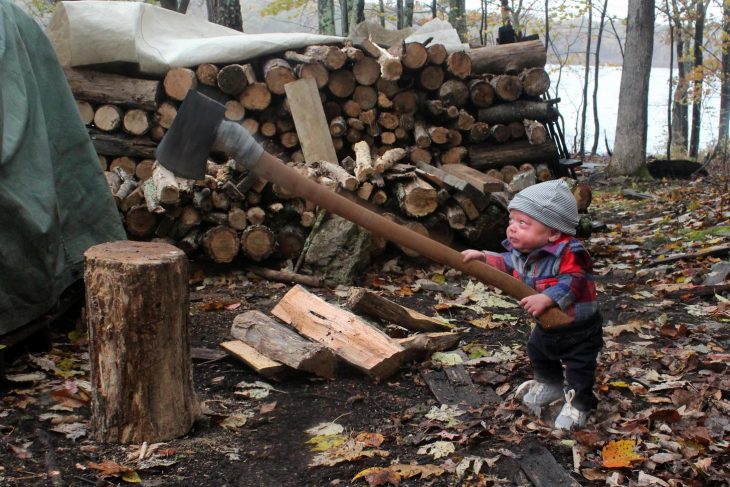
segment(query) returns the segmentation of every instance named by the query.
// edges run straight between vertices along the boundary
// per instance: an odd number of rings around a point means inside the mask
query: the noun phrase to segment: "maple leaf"
[[[602,450],[602,462],[604,467],[609,468],[618,468],[631,467],[633,463],[643,461],[644,457],[634,452],[636,444],[636,440],[630,439],[623,439],[621,440],[615,440],[611,441],[604,446]]]
[[[417,454],[427,454],[433,456],[434,459],[438,459],[449,455],[455,452],[455,448],[453,443],[445,441],[438,441],[425,445],[418,449]]]

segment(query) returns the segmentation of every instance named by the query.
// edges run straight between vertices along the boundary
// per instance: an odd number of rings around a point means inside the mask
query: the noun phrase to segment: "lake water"
[[[667,138],[667,101],[669,68],[652,68],[650,82],[648,120],[647,154],[665,155]],[[621,77],[621,67],[604,66],[599,69],[598,106],[600,133],[598,152],[605,155],[604,132],[610,146],[613,150]],[[563,69],[558,89],[560,98],[559,109],[565,120],[565,135],[567,146],[571,150],[579,145],[579,137],[574,136],[579,132],[581,113],[583,67],[571,66]],[[714,143],[717,137],[719,109],[719,82],[711,87],[711,93],[703,99],[700,150]],[[591,81],[589,85],[589,100],[586,125],[586,151],[590,152],[593,142],[594,127],[592,105],[593,79],[593,68],[591,68]],[[552,81],[551,96],[554,96],[554,91],[558,78],[557,66],[547,66]],[[673,73],[676,78],[676,68]]]

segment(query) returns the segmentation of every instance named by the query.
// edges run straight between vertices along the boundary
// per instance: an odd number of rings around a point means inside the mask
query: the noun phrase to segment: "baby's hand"
[[[466,263],[473,260],[478,260],[484,262],[485,260],[484,255],[481,251],[470,249],[461,252],[463,258],[463,262]]]
[[[520,300],[520,305],[533,316],[537,317],[543,313],[546,310],[556,303],[548,296],[544,294],[536,294],[534,295],[528,296]]]

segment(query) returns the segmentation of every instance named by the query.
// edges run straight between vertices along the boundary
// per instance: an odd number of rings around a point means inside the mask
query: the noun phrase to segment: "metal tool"
[[[515,278],[478,261],[464,263],[461,253],[447,246],[393,222],[375,213],[303,176],[269,153],[264,152],[258,160],[243,160],[242,149],[250,139],[250,135],[238,124],[223,120],[224,106],[195,91],[190,91],[177,114],[176,118],[157,149],[157,159],[165,167],[179,176],[201,179],[204,175],[207,158],[211,150],[221,151],[231,156],[260,177],[358,225],[374,234],[411,249],[432,260],[459,270],[501,290],[518,300],[538,292]],[[544,328],[552,328],[568,325],[573,319],[556,307],[551,307],[538,318]]]

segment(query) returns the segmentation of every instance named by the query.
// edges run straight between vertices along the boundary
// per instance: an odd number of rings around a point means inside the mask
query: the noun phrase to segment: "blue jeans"
[[[582,411],[588,411],[596,408],[598,402],[593,392],[597,359],[599,353],[603,346],[602,325],[603,320],[600,313],[596,313],[591,319],[580,323],[575,323],[569,327],[555,330],[544,330],[539,325],[534,327],[527,344],[527,352],[533,368],[535,379],[544,382],[564,384],[565,390],[573,389],[576,394],[572,405]]]

